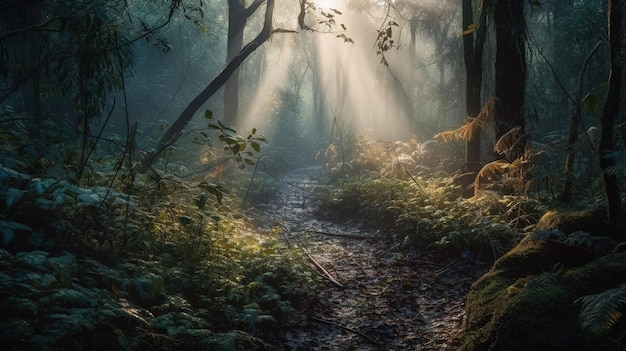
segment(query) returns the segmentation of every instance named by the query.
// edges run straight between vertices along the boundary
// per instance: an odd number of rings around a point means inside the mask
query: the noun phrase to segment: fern
[[[520,126],[513,128],[499,138],[494,147],[494,151],[499,155],[504,156],[508,160],[512,161],[521,158],[527,151],[528,147],[527,147],[529,138],[527,134],[523,134],[522,128]]]
[[[491,162],[487,164],[480,170],[475,179],[474,184],[474,195],[477,196],[480,188],[480,183],[482,179],[492,179],[500,176],[508,171],[512,165],[508,162],[504,160],[497,160]]]
[[[583,328],[593,333],[601,335],[608,333],[622,316],[622,311],[626,304],[626,283],[620,287],[607,290],[599,294],[584,296],[576,300],[576,303],[581,303],[580,321]]]
[[[471,141],[473,135],[475,135],[477,131],[486,131],[490,124],[492,122],[497,100],[493,99],[487,103],[476,117],[467,117],[465,123],[460,127],[454,130],[449,130],[437,134],[432,138],[442,138],[447,144],[453,140],[460,140]]]
[[[609,153],[603,157],[608,158],[614,158],[614,165],[606,169],[606,171],[609,175],[616,176],[626,176],[626,146],[620,149],[610,153]]]

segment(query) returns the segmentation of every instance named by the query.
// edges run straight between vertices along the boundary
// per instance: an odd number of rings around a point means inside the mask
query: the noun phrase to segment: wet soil
[[[284,331],[282,338],[276,342],[279,350],[407,350],[440,351],[455,350],[459,345],[459,333],[464,317],[463,306],[471,284],[488,270],[488,264],[459,257],[404,249],[393,238],[393,234],[379,228],[364,227],[358,221],[347,219],[340,221],[322,218],[309,203],[313,189],[320,186],[314,179],[317,170],[303,169],[280,179],[283,185],[276,199],[259,209],[267,227],[282,225],[284,238],[291,247],[305,252],[311,263],[329,283],[315,291],[319,302],[301,311],[301,320],[290,329]]]

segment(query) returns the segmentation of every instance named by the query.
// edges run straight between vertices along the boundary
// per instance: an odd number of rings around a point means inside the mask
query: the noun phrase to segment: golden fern
[[[518,126],[513,128],[499,138],[494,147],[494,151],[498,154],[501,155],[511,148],[516,142],[522,134],[522,128]]]
[[[494,151],[499,155],[504,156],[508,160],[514,160],[520,158],[528,150],[529,140],[529,136],[523,133],[522,128],[518,126],[513,128],[499,138],[494,147]]]
[[[509,171],[512,166],[512,164],[505,160],[495,160],[483,166],[476,176],[474,183],[474,196],[477,196],[480,188],[480,183],[482,179],[490,180],[495,178],[499,178],[503,174]]]
[[[580,320],[582,328],[597,334],[604,334],[608,333],[621,317],[623,308],[626,307],[626,283],[618,288],[610,289],[598,294],[585,296],[576,300],[576,303],[581,303]]]
[[[476,131],[486,131],[493,119],[494,113],[496,106],[496,99],[492,99],[487,103],[476,117],[465,117],[465,123],[457,129],[444,131],[440,133],[435,134],[433,138],[441,137],[447,144],[453,140],[460,140],[471,141],[473,136],[476,135]]]

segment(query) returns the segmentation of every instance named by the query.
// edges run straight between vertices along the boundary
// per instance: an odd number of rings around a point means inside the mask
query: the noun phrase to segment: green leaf
[[[207,109],[206,109],[204,114],[204,118],[207,119],[212,119],[213,115],[213,112],[211,110]]]
[[[179,218],[179,222],[183,225],[189,225],[193,222],[192,218],[191,218],[187,216],[180,216]]]
[[[87,194],[89,193],[83,193],[78,195],[77,194],[77,199],[81,202],[94,205],[98,204],[102,201],[97,193]]]
[[[589,112],[594,112],[598,110],[600,105],[599,97],[596,94],[590,93],[583,98],[582,103],[583,109]]]
[[[5,194],[6,198],[5,202],[7,210],[11,209],[23,196],[24,195],[24,191],[19,189],[13,188],[8,188]]]
[[[2,238],[2,242],[3,246],[5,246],[9,244],[14,238],[15,236],[15,231],[9,228],[0,228],[0,235]]]
[[[0,325],[0,340],[7,341],[16,341],[22,339],[31,335],[34,333],[34,328],[26,321],[22,319],[12,319],[4,321]]]
[[[15,254],[15,259],[20,262],[34,267],[40,266],[45,263],[49,253],[44,251],[33,251],[29,252],[19,252]]]
[[[36,288],[29,284],[22,283],[13,281],[9,281],[4,284],[0,287],[1,289],[0,290],[4,290],[3,288],[5,287],[12,291],[16,296],[29,296],[33,295],[39,291]]]
[[[252,141],[251,140],[250,144],[253,149],[257,152],[260,152],[261,148],[260,144],[256,142]]]
[[[6,228],[18,231],[34,231],[31,227],[21,223],[12,221],[0,221],[0,230]]]
[[[199,197],[196,202],[196,204],[200,210],[204,210],[207,201],[207,197],[206,193],[201,193]]]

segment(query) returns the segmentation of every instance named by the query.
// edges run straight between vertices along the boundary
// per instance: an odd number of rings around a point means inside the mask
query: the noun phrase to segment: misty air
[[[186,350],[352,350],[425,351],[626,350],[626,123],[623,69],[626,50],[623,19],[626,5],[620,0],[153,0],[0,0],[0,344],[3,350]]]

